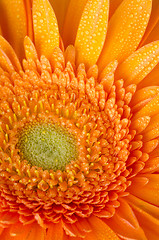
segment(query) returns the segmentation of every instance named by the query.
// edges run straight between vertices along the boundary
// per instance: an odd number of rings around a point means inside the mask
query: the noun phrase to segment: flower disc
[[[18,148],[20,149],[20,153],[23,159],[25,159],[29,162],[34,166],[42,167],[43,169],[64,170],[66,165],[72,161],[70,160],[75,160],[77,154],[76,152],[75,139],[70,134],[60,127],[49,123],[34,122],[31,124],[27,124],[20,134],[18,144]]]

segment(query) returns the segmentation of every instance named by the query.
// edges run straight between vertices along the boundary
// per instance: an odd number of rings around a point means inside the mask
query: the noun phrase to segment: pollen
[[[76,159],[77,155],[75,140],[71,134],[65,130],[58,126],[50,123],[42,123],[37,121],[30,124],[29,123],[25,125],[24,129],[20,132],[17,146],[19,148],[22,159],[26,159],[33,166],[43,167],[43,169],[64,170],[66,165],[67,164]]]

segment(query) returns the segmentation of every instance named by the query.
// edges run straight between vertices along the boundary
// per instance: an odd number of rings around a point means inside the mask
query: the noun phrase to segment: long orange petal
[[[126,58],[134,51],[135,51],[139,44],[141,40],[147,25],[150,16],[151,10],[152,0],[142,1],[144,0],[124,0],[118,8],[110,20],[108,30],[106,42],[98,62],[100,69],[103,69],[111,60],[117,59],[120,63]]]
[[[63,230],[61,222],[57,224],[50,224],[49,223],[47,232],[46,237],[47,240],[53,240],[51,239],[58,240],[63,240]]]
[[[159,208],[147,202],[142,200],[139,198],[132,195],[130,195],[127,197],[127,201],[129,202],[133,209],[139,221],[139,223],[144,231],[146,235],[147,239],[149,239],[158,240],[159,232]]]
[[[149,116],[145,116],[140,118],[139,118],[136,120],[131,122],[130,129],[136,130],[136,132],[137,134],[143,131],[148,125],[150,121],[150,117]]]
[[[159,77],[159,64],[143,79],[143,80],[140,84],[139,82],[138,88],[140,89],[147,86],[158,86],[159,84],[158,75]]]
[[[110,0],[110,7],[109,14],[109,18],[111,18],[111,17],[119,6],[123,0]]]
[[[59,46],[59,35],[57,21],[53,10],[48,0],[33,0],[33,21],[34,29],[35,43],[37,51],[39,55],[39,56],[44,55],[49,59],[50,59],[54,48]]]
[[[128,57],[119,67],[116,74],[117,78],[123,78],[126,85],[133,83],[137,84],[144,79],[146,75],[148,75],[159,62],[159,41],[155,41],[141,48]]]
[[[33,39],[33,26],[32,13],[32,9],[31,11],[32,7],[32,0],[26,0],[24,1],[26,14],[27,20],[27,37],[28,35],[31,39],[32,41]]]
[[[24,225],[20,223],[15,223],[17,224],[14,224],[9,227],[4,229],[4,230],[0,236],[0,239],[7,240],[13,239],[14,240],[25,240],[30,231],[32,227],[31,225],[25,225],[24,227]]]
[[[0,49],[2,49],[5,53],[12,63],[16,71],[22,70],[21,69],[21,65],[17,56],[10,44],[1,36],[0,37]]]
[[[67,10],[70,0],[59,0],[61,1],[50,0],[50,2],[54,10],[55,14],[57,18],[59,29],[61,36],[64,30],[64,26],[63,28],[65,18],[67,11]]]
[[[139,111],[133,116],[133,120],[134,120],[141,117],[146,116],[150,116],[150,117],[155,115],[159,113],[159,94],[158,94],[150,101]]]
[[[77,53],[77,64],[82,63],[83,63],[88,67],[96,63],[97,60],[103,47],[104,42],[105,40],[107,29],[108,18],[109,6],[109,1],[107,0],[88,0],[83,12],[78,29],[76,38],[75,43],[75,45]]]
[[[8,57],[2,49],[0,49],[0,66],[3,70],[8,72],[11,73],[14,71],[14,68],[9,58]]]
[[[117,209],[115,215],[110,219],[105,221],[122,239],[133,240],[131,239],[143,240],[147,240],[144,233],[137,220],[131,208],[128,203],[124,200],[120,199],[120,207]]]
[[[34,223],[33,225],[32,223],[32,226],[26,238],[28,240],[33,240],[37,239],[39,240],[43,240],[45,239],[45,235],[46,231],[44,228],[40,227],[38,223]]]
[[[152,117],[150,122],[148,126],[143,132],[143,137],[144,141],[148,141],[152,139],[157,138],[159,135],[159,114],[156,115]]]
[[[18,0],[12,1],[14,0],[1,0],[0,3],[0,19],[3,35],[9,42],[12,46],[16,52],[20,60],[21,59],[24,57],[23,44],[23,40],[25,36],[27,33],[27,23],[26,14],[25,10],[24,1]]]
[[[149,86],[151,87],[146,87],[141,89],[137,91],[136,92],[132,101],[131,102],[131,107],[133,107],[139,103],[144,101],[147,102],[148,102],[153,99],[156,95],[157,94],[159,93],[159,87],[157,86]]]
[[[119,240],[118,236],[113,231],[111,228],[100,219],[94,216],[91,216],[88,220],[90,224],[92,227],[92,232],[91,232],[86,235],[86,239],[89,240]]]
[[[63,32],[62,36],[64,43],[64,44],[66,47],[71,44],[74,44],[78,27],[82,14],[84,8],[88,0],[79,0],[81,1],[70,0],[70,1],[67,12],[65,20]]]
[[[157,173],[155,172],[159,171],[159,157],[157,157],[151,158],[151,157],[146,161],[144,169],[140,172],[143,173]]]
[[[140,44],[140,46],[142,46],[146,44],[159,39],[159,30],[158,32],[159,26],[159,1],[157,0],[153,0],[152,3],[152,10],[150,18],[148,25],[146,29],[146,31]]]

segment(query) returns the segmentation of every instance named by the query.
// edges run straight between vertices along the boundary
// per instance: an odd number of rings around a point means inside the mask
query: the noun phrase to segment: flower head
[[[158,84],[159,64],[158,16],[159,4],[157,0],[87,0],[82,1],[66,0],[61,1],[35,0],[8,0],[0,0],[0,27],[1,32],[0,41],[0,239],[5,240],[36,240],[64,239],[76,240],[85,239],[89,240],[126,239],[143,240],[158,239],[159,235],[159,196],[158,192],[159,168],[159,152],[158,145],[159,129],[159,89]]]

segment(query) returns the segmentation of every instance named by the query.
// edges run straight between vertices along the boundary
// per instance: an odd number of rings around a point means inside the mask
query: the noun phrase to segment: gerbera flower
[[[121,239],[134,240],[155,240],[159,239],[159,108],[159,0],[63,0],[59,1],[37,0],[0,0],[0,161],[0,240],[78,240],[82,239],[91,240],[117,240]]]

